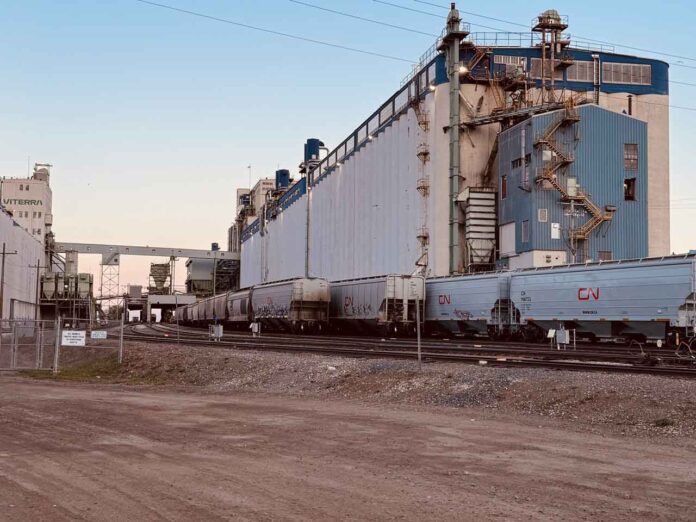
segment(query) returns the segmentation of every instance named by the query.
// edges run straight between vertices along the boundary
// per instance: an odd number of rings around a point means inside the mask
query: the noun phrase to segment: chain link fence
[[[119,365],[123,360],[123,320],[90,324],[86,322],[65,319],[53,321],[21,319],[0,320],[0,370],[6,371],[25,370],[50,370],[57,374],[62,364],[74,364],[111,354],[116,355]]]

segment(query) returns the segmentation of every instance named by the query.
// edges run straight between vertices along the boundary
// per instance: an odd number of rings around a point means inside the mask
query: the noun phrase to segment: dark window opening
[[[518,168],[522,166],[522,158],[517,158],[511,162],[511,165],[512,169]]]
[[[639,153],[637,144],[624,144],[624,164],[625,170],[634,171],[639,169]]]
[[[524,161],[526,166],[528,166],[531,162],[531,153],[529,153],[525,155]]]
[[[636,178],[628,178],[624,180],[624,201],[636,201]]]
[[[505,175],[501,177],[501,199],[506,199],[507,195],[507,175],[506,177]]]

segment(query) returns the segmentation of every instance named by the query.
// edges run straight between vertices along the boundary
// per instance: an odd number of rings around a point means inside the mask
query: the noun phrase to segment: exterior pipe
[[[459,69],[460,47],[461,40],[459,34],[461,21],[458,10],[453,5],[448,16],[447,24],[449,45],[447,64],[449,76],[450,114],[449,122],[450,184],[449,235],[449,274],[459,273],[461,269],[461,252],[459,242],[459,212],[457,200],[459,194],[460,174],[460,77]]]

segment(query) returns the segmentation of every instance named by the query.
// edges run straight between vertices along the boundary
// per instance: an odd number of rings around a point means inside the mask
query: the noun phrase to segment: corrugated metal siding
[[[417,231],[422,219],[422,204],[416,188],[419,175],[416,153],[417,137],[415,119],[410,115],[394,122],[373,140],[348,159],[338,171],[321,179],[312,189],[310,275],[335,280],[356,278],[388,273],[412,273],[419,253]]]
[[[266,229],[263,233],[259,232],[255,233],[242,243],[240,284],[243,288],[267,282],[287,279],[304,276],[305,271],[306,221],[306,195],[297,199],[274,219],[269,219],[266,224]]]
[[[612,220],[595,229],[589,240],[588,253],[590,258],[598,260],[598,251],[611,251],[615,259],[643,257],[648,255],[647,237],[647,127],[645,123],[634,118],[606,110],[593,105],[578,108],[582,120],[576,125],[566,127],[555,134],[556,140],[565,151],[572,152],[575,158],[565,174],[557,172],[564,185],[569,177],[575,177],[582,188],[596,205],[603,209],[607,204],[618,207]],[[569,250],[566,234],[560,239],[551,239],[551,223],[559,223],[566,232],[571,227],[571,218],[567,214],[569,206],[560,203],[560,194],[552,188],[547,189],[534,181],[537,170],[542,168],[542,148],[534,148],[534,137],[543,134],[558,113],[549,113],[534,118],[502,133],[500,144],[499,176],[507,175],[508,197],[500,203],[500,224],[516,222],[516,247],[518,253],[533,250]],[[624,146],[627,142],[638,144],[639,154],[639,170],[627,172],[624,168]],[[524,167],[512,169],[512,161],[531,153],[529,169],[529,192],[520,188]],[[623,183],[625,178],[637,178],[636,201],[624,201]],[[530,220],[529,243],[522,243],[522,224],[523,220]],[[538,209],[548,209],[547,223],[538,222]],[[589,213],[576,219],[576,227],[589,219]]]
[[[9,318],[11,308],[10,304],[12,300],[18,300],[15,309],[15,319],[34,318],[34,309],[24,303],[36,303],[36,268],[29,268],[36,265],[37,261],[44,265],[44,252],[43,245],[22,228],[8,215],[4,211],[0,211],[0,243],[5,243],[7,252],[17,252],[17,255],[7,255],[5,261],[5,268],[3,318]]]

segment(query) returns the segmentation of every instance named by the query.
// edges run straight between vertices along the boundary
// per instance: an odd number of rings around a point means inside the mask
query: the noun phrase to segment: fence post
[[[43,322],[39,322],[35,324],[36,340],[36,370],[40,369],[42,364],[43,358],[42,347],[43,349]]]
[[[10,368],[13,369],[16,367],[17,345],[18,340],[16,334],[16,321],[12,320],[11,323],[12,328],[11,343],[11,355]]]
[[[121,320],[121,324],[119,337],[119,341],[118,364],[122,364],[123,356],[123,341],[124,329],[125,313],[122,313]]]
[[[60,317],[57,317],[55,325],[55,343],[54,352],[53,373],[54,375],[58,374],[59,356],[60,347],[61,343],[61,324]]]

